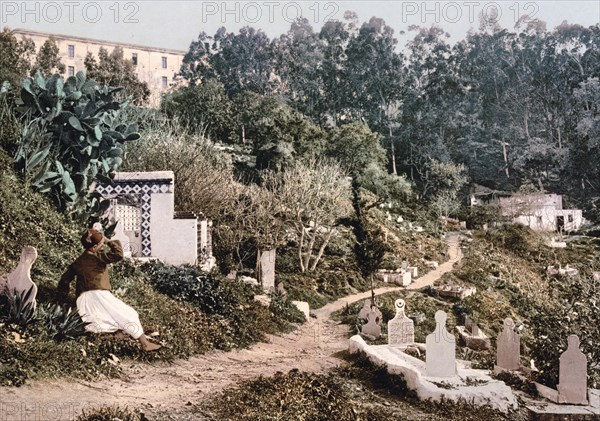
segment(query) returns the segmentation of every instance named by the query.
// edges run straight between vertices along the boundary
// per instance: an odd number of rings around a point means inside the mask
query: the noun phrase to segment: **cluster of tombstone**
[[[414,266],[410,266],[407,261],[403,261],[401,268],[394,270],[389,270],[381,269],[377,271],[375,275],[377,279],[381,280],[382,282],[396,284],[403,286],[407,286],[411,284],[418,276],[418,267]]]
[[[587,404],[587,358],[579,348],[579,338],[575,335],[569,335],[568,340],[568,349],[560,355],[559,382],[555,398],[546,394],[544,396],[559,403],[578,404]],[[426,337],[425,349],[426,353],[426,377],[453,377],[457,375],[456,354],[456,339],[446,328],[447,313],[440,310],[435,313],[436,329]],[[497,362],[494,371],[518,371],[522,369],[520,362],[520,336],[515,330],[515,323],[508,317],[504,322],[504,328],[497,339]],[[388,322],[388,346],[401,349],[416,345],[414,337],[414,321],[405,314],[406,304],[401,298],[395,301],[396,316]],[[377,338],[381,335],[382,314],[368,299],[359,313],[358,317],[368,322],[362,326],[362,334]],[[475,323],[471,320],[467,319],[471,336],[482,335]]]

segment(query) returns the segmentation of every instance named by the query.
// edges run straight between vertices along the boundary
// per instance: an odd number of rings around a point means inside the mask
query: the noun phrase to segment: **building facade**
[[[29,38],[35,43],[37,52],[48,38],[53,37],[59,49],[60,58],[66,69],[64,77],[72,76],[80,70],[85,71],[84,61],[88,53],[92,53],[96,59],[101,48],[107,49],[109,55],[117,46],[123,50],[124,58],[131,60],[135,68],[139,80],[147,83],[151,93],[150,103],[154,105],[158,103],[162,94],[170,89],[173,85],[174,76],[179,72],[186,51],[151,47],[124,43],[118,43],[81,37],[53,34],[21,29],[16,29],[12,32],[18,37]]]
[[[502,214],[512,219],[514,223],[519,223],[530,227],[531,229],[539,231],[551,231],[566,232],[578,230],[584,222],[581,209],[563,209],[563,201],[561,195],[553,194],[531,194],[529,195],[514,195],[510,197],[499,197],[499,204]]]

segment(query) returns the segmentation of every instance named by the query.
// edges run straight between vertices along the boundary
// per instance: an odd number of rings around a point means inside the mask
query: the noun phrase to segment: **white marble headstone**
[[[588,404],[587,395],[587,359],[585,355],[579,348],[580,341],[577,335],[570,335],[568,338],[568,348],[560,357],[558,393],[558,403],[579,404],[585,405]]]
[[[520,335],[514,331],[514,321],[510,318],[504,319],[504,330],[500,334],[497,340],[497,366],[502,369],[507,370],[518,370],[520,367]]]
[[[438,310],[435,315],[436,325],[435,331],[426,337],[426,372],[428,377],[452,377],[457,374],[456,363],[456,341],[454,336],[447,331],[446,326],[447,315],[444,311]]]
[[[388,321],[388,345],[394,347],[404,347],[414,343],[414,323],[412,319],[408,318],[405,314],[405,309],[406,305],[404,300],[399,299],[395,301],[396,316],[393,319]]]
[[[16,269],[12,272],[6,275],[2,275],[0,278],[0,292],[3,290],[9,293],[15,292],[19,294],[26,293],[33,287],[32,293],[29,296],[27,301],[32,303],[34,307],[36,304],[37,287],[31,278],[31,268],[38,257],[37,250],[33,247],[27,246],[22,249],[19,263]]]

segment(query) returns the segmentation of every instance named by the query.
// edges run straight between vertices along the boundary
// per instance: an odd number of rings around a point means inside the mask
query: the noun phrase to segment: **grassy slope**
[[[116,376],[120,374],[120,366],[111,355],[147,361],[156,360],[170,360],[195,354],[214,348],[226,350],[247,345],[263,338],[265,334],[287,328],[286,324],[268,309],[248,298],[247,286],[240,284],[232,285],[230,291],[241,291],[235,299],[246,308],[236,313],[224,315],[207,315],[196,306],[184,301],[178,301],[158,292],[145,281],[146,274],[129,262],[125,261],[111,267],[111,280],[115,294],[138,311],[146,333],[158,332],[165,346],[158,354],[142,353],[136,342],[130,339],[117,341],[112,335],[88,335],[78,339],[59,342],[52,339],[36,324],[24,328],[0,322],[0,385],[20,385],[28,378],[41,378],[71,376],[90,379],[100,375]],[[10,158],[0,151],[0,273],[9,273],[17,265],[22,246],[31,245],[37,248],[39,256],[32,269],[32,278],[39,288],[38,303],[54,301],[57,282],[64,269],[80,254],[79,239],[81,227],[75,226],[64,216],[56,212],[44,197],[28,190],[12,171]]]

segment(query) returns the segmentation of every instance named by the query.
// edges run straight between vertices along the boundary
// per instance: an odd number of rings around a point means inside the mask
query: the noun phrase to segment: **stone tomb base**
[[[551,403],[547,401],[536,401],[525,395],[520,394],[524,401],[531,420],[540,421],[596,421],[600,420],[600,390],[594,389],[588,389],[589,405],[585,406],[581,405],[572,405]]]
[[[400,349],[391,347],[387,345],[368,345],[360,336],[356,335],[349,339],[349,353],[356,353],[362,352],[376,365],[385,366],[390,374],[402,375],[406,380],[408,388],[415,391],[420,399],[438,401],[445,399],[456,401],[462,399],[479,406],[489,405],[505,413],[512,409],[516,409],[518,405],[517,399],[510,388],[502,382],[491,378],[486,370],[476,370],[468,367],[469,363],[457,360],[457,376],[444,378],[427,377],[425,362],[404,353]],[[467,385],[468,381],[471,386]]]

